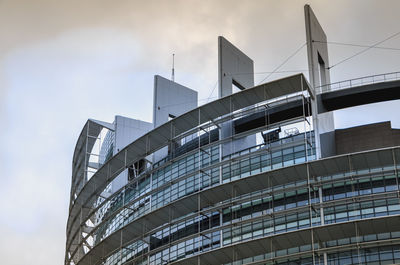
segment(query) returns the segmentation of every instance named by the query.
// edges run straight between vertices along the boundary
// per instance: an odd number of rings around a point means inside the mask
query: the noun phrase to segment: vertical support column
[[[309,160],[308,147],[311,147],[310,149],[312,150],[312,139],[310,142],[308,139],[308,135],[312,134],[311,133],[311,124],[309,123],[306,111],[305,105],[307,104],[307,108],[309,106],[308,101],[311,96],[312,95],[308,95],[307,100],[306,102],[306,98],[305,94],[306,90],[304,88],[304,83],[303,76],[301,76],[301,87],[302,105],[303,115],[304,135],[305,158],[305,162]]]
[[[223,224],[223,212],[221,207],[218,211],[219,213],[219,218],[220,226],[224,225]],[[220,246],[222,247],[224,246],[223,241],[223,229],[219,229],[220,237]]]
[[[223,183],[222,174],[222,163],[221,165],[222,159],[222,144],[220,143],[218,143],[219,157],[219,161],[220,165],[219,166],[219,184],[222,184]],[[219,134],[222,132],[220,131],[222,130],[218,129],[219,130]]]
[[[325,225],[324,217],[323,196],[323,192],[322,185],[323,184],[319,183],[318,191],[319,195],[320,213],[320,218],[322,227],[324,225]],[[323,260],[325,265],[328,264],[328,260],[327,253],[325,252],[323,252]],[[318,178],[321,183],[321,177],[318,177]]]
[[[149,138],[149,135],[147,135],[146,138],[146,156],[150,155],[151,142]],[[150,182],[149,180],[150,189],[152,189],[153,185],[153,163],[151,163],[151,174],[149,174]],[[152,210],[152,194],[150,194],[149,197],[149,208],[151,212]]]
[[[201,178],[202,180],[201,175],[202,175],[201,170],[201,163],[202,165],[201,156],[201,144],[200,137],[201,127],[200,129],[201,121],[201,110],[199,107],[198,112],[198,164],[198,210],[197,208],[198,216],[197,214],[198,222],[198,238],[201,238],[201,247],[200,245],[201,250],[199,252],[203,251],[202,250],[203,241],[203,237],[201,233]],[[199,254],[197,264],[200,265],[201,263],[200,259],[200,255]]]
[[[358,263],[361,264],[360,247],[359,228],[358,230],[357,221],[356,223],[355,221],[354,226],[356,237],[357,251],[358,259]],[[354,171],[353,166],[351,158],[351,155],[349,155],[347,156],[348,160],[348,164],[350,177],[352,184],[352,192],[354,192],[353,184],[354,178],[353,169]],[[353,199],[353,203],[355,202]],[[354,196],[354,193],[353,194]]]
[[[198,168],[198,189],[199,193],[201,189],[202,172],[202,168],[201,163],[202,165],[201,156],[202,156],[201,149],[201,141],[200,137],[201,131],[200,124],[201,126],[201,110],[199,107],[198,112],[198,133],[197,131],[198,137],[198,159],[199,163]],[[199,213],[200,215],[200,212]]]
[[[273,229],[275,224],[274,223],[275,216],[274,215],[274,198],[273,193],[274,195],[273,188],[273,187],[271,183],[271,178],[272,177],[268,176],[268,181],[267,190],[269,190],[269,191],[268,195],[272,198],[269,201],[269,212],[266,213],[269,214],[270,220],[270,230],[274,233]],[[274,256],[273,249],[273,245],[272,236],[271,239],[271,258],[275,257]]]
[[[168,222],[169,226],[168,226],[169,231],[168,240],[170,246],[172,242],[171,240],[172,226],[172,224],[171,226],[172,218],[172,212],[173,208],[172,207],[174,206],[170,205],[168,211]],[[171,247],[169,253],[169,258],[171,258]],[[149,243],[149,252],[150,250],[150,241]]]
[[[311,148],[311,155],[314,156],[315,154],[315,158],[317,157],[314,150],[314,147],[316,151],[315,145],[316,141],[315,132],[314,130],[314,137],[312,135],[312,128],[310,119],[307,115],[307,120],[309,127],[310,130],[308,131],[309,135],[309,140]],[[309,96],[307,99],[307,114],[310,115],[311,113],[310,105],[312,104],[312,98],[311,100]],[[312,121],[312,118],[311,119]],[[314,142],[313,140],[314,139]]]
[[[312,88],[311,88],[316,96],[312,103],[312,109],[313,123],[315,134],[316,153],[318,159],[324,157],[336,155],[335,144],[334,124],[333,113],[331,112],[327,112],[323,114],[318,114],[318,109],[323,109],[323,105],[319,101],[317,94],[319,87],[330,83],[329,63],[327,43],[327,38],[323,30],[311,8],[309,5],[304,5],[307,49],[309,72],[309,77]]]
[[[270,255],[271,253],[270,257],[271,257],[270,259],[274,260],[275,258],[274,246],[272,245],[274,244],[273,241],[273,237],[270,237]]]
[[[172,157],[174,157],[175,148],[175,144],[173,128],[173,120],[170,124],[170,138],[169,145],[170,153],[167,155],[170,155],[172,160]]]
[[[119,250],[120,254],[119,257],[120,255],[120,264],[122,264],[122,257],[123,259],[122,254],[123,250],[122,252],[123,246],[123,230],[122,228],[120,235],[121,233],[120,240],[120,246]]]
[[[234,131],[233,124],[230,122],[226,129],[229,129],[230,142],[229,145],[230,145],[229,150],[230,154],[234,154],[235,153],[234,142],[233,135],[234,137]],[[233,109],[232,97],[229,98],[230,108],[230,117],[233,119],[234,116],[232,115],[234,107]]]
[[[358,227],[357,222],[354,222],[354,227],[356,234],[357,248],[358,260],[358,264],[362,264],[361,262],[361,258],[360,247],[361,249],[360,242],[360,238],[359,231]]]
[[[218,36],[218,41],[218,92],[219,98],[225,97],[231,95],[233,92],[233,85],[242,90],[249,88],[254,86],[254,64],[252,59],[251,59],[245,54],[222,36]],[[255,135],[251,135],[232,141],[232,144],[227,143],[222,145],[222,157],[231,154],[234,145],[236,150],[242,150],[255,145],[256,143],[256,139]],[[233,123],[231,120],[221,124],[220,135],[220,140],[233,136]]]
[[[324,216],[323,199],[323,192],[322,187],[320,184],[318,188],[319,199],[320,209],[320,213],[321,225],[324,225],[325,224],[324,220]]]
[[[203,243],[203,236],[201,232],[201,212],[200,214],[201,206],[201,198],[200,189],[198,193],[198,199],[197,197],[198,203],[198,210],[197,208],[198,213],[197,217],[198,225],[198,231],[197,238],[201,239],[201,243],[199,247],[199,255],[202,251]],[[200,265],[200,259],[198,259],[198,264]],[[199,256],[200,258],[200,255]]]
[[[85,185],[88,179],[87,177],[88,165],[89,162],[87,156],[88,158],[88,149],[89,131],[90,121],[88,121],[86,131],[85,148],[84,166],[84,175],[83,173],[84,179],[82,183],[82,188]]]
[[[83,245],[82,228],[82,223],[83,207],[80,208],[79,225],[79,233],[78,250],[78,260],[79,260],[84,256],[83,249]]]
[[[394,169],[395,177],[397,188],[397,193],[398,193],[397,195],[399,199],[399,203],[400,201],[400,186],[398,172],[397,165],[397,161],[394,147],[392,150],[393,161],[394,165]]]
[[[146,230],[146,222],[144,221],[142,221],[142,239],[145,238]],[[148,250],[150,253],[150,237],[149,235],[148,246]],[[148,254],[148,262],[149,260],[150,254],[149,256]]]
[[[310,231],[312,254],[313,264],[315,265],[315,251],[314,240],[313,221],[313,210],[312,201],[311,190],[313,187],[312,188],[310,173],[309,162],[306,162],[307,176],[308,195],[309,207],[310,229],[311,227]]]
[[[157,75],[154,78],[154,86],[153,119],[154,128],[158,127],[167,122],[172,118],[182,115],[184,113],[196,108],[198,99],[198,93],[195,91],[189,88],[167,79]],[[168,147],[164,147],[154,153],[153,158],[153,163],[165,157],[168,153]]]

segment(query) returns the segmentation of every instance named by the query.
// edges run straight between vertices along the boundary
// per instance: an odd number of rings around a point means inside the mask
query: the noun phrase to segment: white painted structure
[[[310,6],[308,5],[304,5],[307,48],[309,72],[309,81],[314,92],[316,95],[316,88],[330,83],[329,59],[326,34],[317,19]],[[334,139],[334,121],[333,112],[327,112],[322,114],[318,114],[318,106],[322,106],[317,103],[318,98],[312,101],[313,120],[314,128],[317,136],[316,139],[316,150],[318,158],[325,157],[335,154]]]
[[[233,88],[234,86],[241,90],[242,90],[254,87],[254,64],[252,59],[251,59],[245,54],[222,36],[218,36],[218,56],[219,98],[222,98],[230,95],[234,92]],[[256,137],[252,135],[234,140],[230,143],[223,145],[221,155],[226,156],[230,154],[247,148],[256,144]],[[221,126],[220,133],[220,139],[224,139],[235,134],[233,126],[232,127],[233,121],[229,121]]]
[[[134,141],[148,132],[153,129],[153,124],[148,122],[121,116],[117,115],[112,125],[113,126],[112,130],[108,131],[102,144],[99,155],[101,160],[101,164],[104,164],[108,158],[113,156],[125,147]],[[107,196],[112,194],[127,184],[128,180],[128,174],[127,169],[119,174],[117,178],[109,184],[108,192],[102,195]]]
[[[153,112],[153,123],[155,128],[160,126],[165,123],[182,114],[196,108],[198,105],[198,93],[196,91],[172,81],[158,75],[155,75],[154,79]],[[168,150],[172,146],[167,146],[155,153],[153,158],[153,162],[157,162],[159,159],[163,158],[168,154]]]

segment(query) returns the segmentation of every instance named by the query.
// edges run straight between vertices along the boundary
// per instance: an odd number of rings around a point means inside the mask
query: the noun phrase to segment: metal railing
[[[327,92],[339,90],[346,89],[359,86],[386,82],[390,81],[399,80],[400,78],[400,72],[390,72],[392,73],[388,73],[376,75],[362,77],[354,79],[346,80],[329,84],[321,86],[315,88],[316,93],[319,94]]]

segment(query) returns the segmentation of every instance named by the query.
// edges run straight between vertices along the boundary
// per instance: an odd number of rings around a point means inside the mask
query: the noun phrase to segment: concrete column
[[[172,81],[157,75],[154,78],[154,93],[153,116],[153,123],[155,128],[167,122],[175,117],[179,116],[191,110],[196,108],[198,105],[198,92]],[[164,157],[168,154],[168,147],[165,147],[158,151],[154,153],[154,162],[156,162]]]
[[[318,91],[318,87],[322,85],[330,84],[329,60],[328,56],[327,39],[326,35],[309,5],[304,5],[307,49],[309,72],[309,77],[310,83],[315,95]],[[333,112],[327,112],[322,114],[318,114],[318,106],[323,108],[322,104],[317,104],[318,97],[312,101],[313,125],[315,130],[316,150],[317,158],[331,156],[336,154],[335,145],[334,123]]]
[[[222,36],[218,36],[218,68],[219,88],[218,92],[219,98],[231,95],[233,92],[233,85],[242,90],[249,88],[254,86],[254,64],[252,59],[250,58]],[[228,155],[234,152],[242,150],[255,145],[256,141],[255,135],[251,135],[222,145],[222,156]],[[222,124],[220,131],[220,140],[231,136],[234,134],[233,122],[231,121]]]

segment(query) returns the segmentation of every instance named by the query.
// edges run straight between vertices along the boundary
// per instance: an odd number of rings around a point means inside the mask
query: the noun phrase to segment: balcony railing
[[[316,93],[319,94],[327,92],[341,90],[359,86],[386,82],[398,80],[400,79],[400,72],[390,72],[392,73],[388,73],[382,74],[369,76],[337,82],[321,86],[315,88]]]

